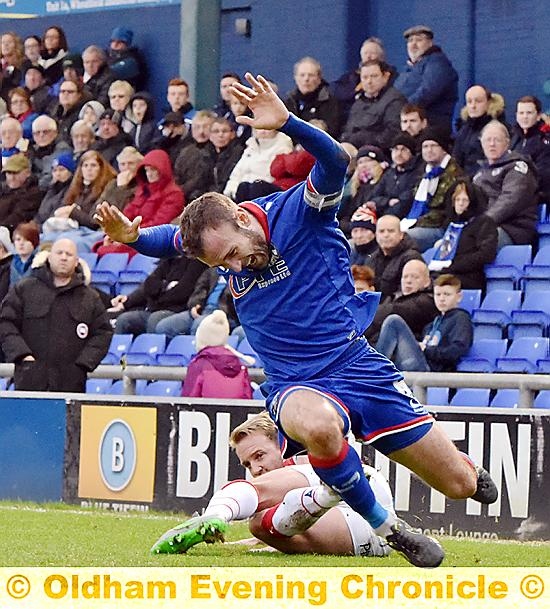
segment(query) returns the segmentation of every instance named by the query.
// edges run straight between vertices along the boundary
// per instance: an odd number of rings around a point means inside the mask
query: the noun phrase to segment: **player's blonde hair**
[[[235,449],[239,442],[246,437],[254,433],[259,432],[263,433],[267,438],[275,442],[277,441],[278,431],[276,426],[269,416],[267,412],[262,412],[252,417],[236,427],[232,431],[229,438],[229,443],[231,448]]]

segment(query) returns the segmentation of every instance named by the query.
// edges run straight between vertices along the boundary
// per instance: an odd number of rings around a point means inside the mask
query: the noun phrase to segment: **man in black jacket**
[[[104,307],[97,292],[85,284],[84,276],[80,271],[78,255],[75,243],[67,239],[60,239],[54,243],[46,263],[32,272],[31,276],[22,279],[10,289],[0,308],[0,339],[7,361],[15,363],[15,390],[38,391],[85,392],[87,373],[94,370],[108,351],[112,332]]]

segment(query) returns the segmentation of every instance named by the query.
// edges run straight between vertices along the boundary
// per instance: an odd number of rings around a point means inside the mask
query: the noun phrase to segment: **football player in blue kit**
[[[416,567],[437,567],[445,556],[439,542],[414,530],[377,502],[358,457],[345,438],[350,433],[411,470],[432,487],[453,499],[471,498],[484,503],[493,503],[499,494],[487,471],[459,451],[409,390],[396,367],[371,347],[363,336],[374,315],[380,295],[370,292],[355,294],[349,263],[349,247],[334,218],[341,198],[349,156],[331,136],[290,114],[264,77],[247,74],[248,86],[236,82],[232,92],[251,109],[253,116],[238,117],[239,122],[254,128],[279,130],[297,141],[317,159],[306,181],[288,190],[238,205],[219,193],[207,193],[190,203],[183,212],[180,227],[168,225],[139,229],[140,217],[131,222],[107,201],[98,205],[96,219],[113,240],[129,244],[143,254],[159,257],[183,252],[225,272],[234,298],[236,310],[250,344],[262,360],[267,380],[263,387],[269,414],[289,441],[306,450],[316,474],[371,525],[375,532]]]

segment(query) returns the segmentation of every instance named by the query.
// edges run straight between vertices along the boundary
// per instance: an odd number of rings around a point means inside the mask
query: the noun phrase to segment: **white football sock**
[[[249,518],[256,512],[258,505],[258,493],[256,489],[250,482],[243,480],[237,480],[228,483],[219,490],[215,492],[205,510],[204,515],[218,518],[227,522],[234,520],[241,520]]]

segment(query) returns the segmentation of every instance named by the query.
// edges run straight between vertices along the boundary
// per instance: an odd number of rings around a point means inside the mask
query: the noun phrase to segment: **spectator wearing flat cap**
[[[422,158],[417,152],[415,139],[406,132],[400,132],[391,143],[391,165],[384,173],[371,196],[371,201],[378,217],[389,214],[402,218],[407,215],[411,207],[415,190],[423,172]]]
[[[120,126],[121,114],[115,110],[108,108],[103,113],[100,118],[96,141],[92,146],[92,150],[98,151],[106,161],[116,169],[116,158],[123,148],[131,144],[130,138],[121,130]]]
[[[445,196],[458,177],[462,177],[465,173],[449,153],[450,145],[449,139],[445,130],[429,127],[422,132],[421,141],[421,151],[424,164],[424,174],[415,192],[412,207],[407,215],[402,221],[402,226],[416,242],[420,251],[423,252],[433,246],[435,242],[443,236],[446,216],[445,209]]]
[[[375,212],[365,206],[360,206],[354,213],[351,218],[350,224],[351,230],[351,237],[349,241],[351,247],[350,260],[350,265],[364,265],[367,258],[374,253],[378,246],[375,239],[377,217]]]
[[[358,150],[356,158],[356,167],[351,180],[350,196],[343,201],[337,216],[340,228],[348,238],[350,236],[351,228],[350,222],[354,213],[359,207],[368,203],[377,185],[382,178],[384,172],[388,165],[387,159],[384,152],[381,148],[370,145],[365,145]]]
[[[146,86],[146,68],[143,56],[137,47],[132,46],[134,34],[132,30],[124,26],[119,26],[114,28],[111,34],[109,47],[107,50],[107,63],[115,78],[121,80],[129,82],[135,89],[140,89]]]
[[[32,107],[36,113],[40,114],[47,113],[48,108],[55,104],[55,96],[51,94],[45,79],[45,71],[43,67],[39,65],[28,64],[24,72],[24,85],[26,90],[29,94]]]
[[[5,226],[11,231],[20,223],[30,221],[38,210],[42,197],[36,178],[31,173],[31,168],[29,159],[20,153],[3,160],[2,165],[2,171],[6,176],[0,192],[0,225]]]
[[[407,42],[407,51],[409,58],[406,69],[396,78],[394,86],[403,93],[409,102],[423,107],[426,111],[430,125],[441,127],[450,133],[452,116],[458,97],[458,75],[451,62],[439,47],[433,44],[434,33],[428,26],[418,25],[405,30],[403,35]]]

